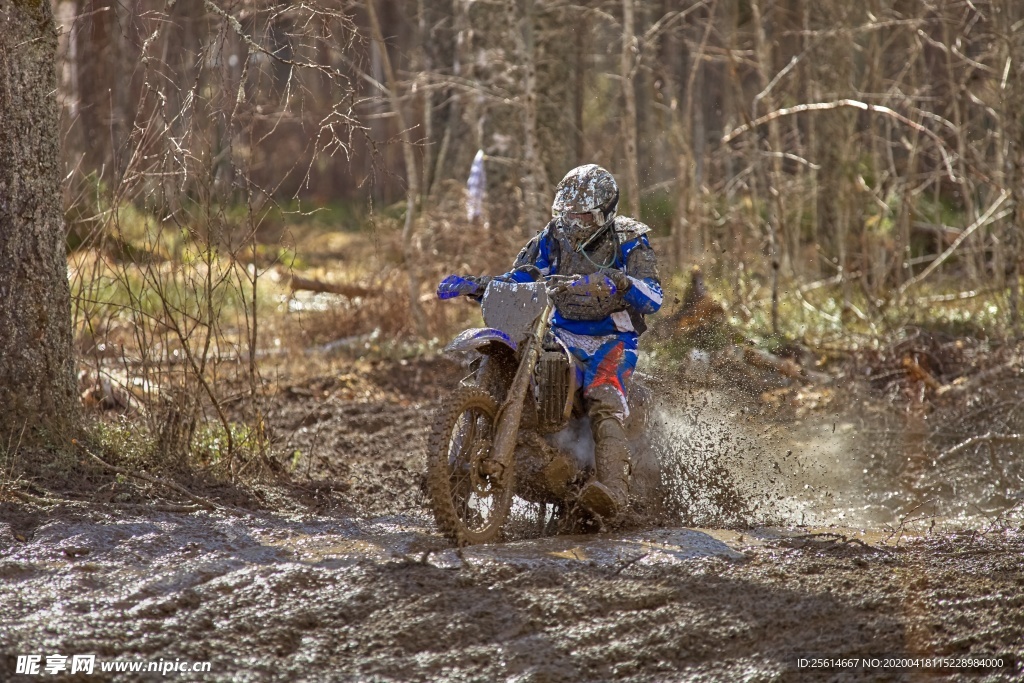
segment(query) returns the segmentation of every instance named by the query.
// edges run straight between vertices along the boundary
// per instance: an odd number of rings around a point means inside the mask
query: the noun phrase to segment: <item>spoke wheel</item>
[[[514,483],[513,467],[500,468],[490,457],[495,431],[495,419],[499,408],[490,394],[476,387],[461,387],[455,391],[437,416],[428,444],[428,491],[438,527],[457,545],[467,545],[491,542],[497,538],[510,510]]]

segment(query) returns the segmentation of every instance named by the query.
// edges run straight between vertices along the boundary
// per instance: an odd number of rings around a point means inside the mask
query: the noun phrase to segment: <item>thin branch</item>
[[[803,55],[794,55],[788,64],[776,74],[763,90],[754,97],[752,109],[756,114],[757,105],[764,97],[768,96],[778,83],[783,78],[796,66]]]
[[[86,448],[81,442],[73,439],[73,444],[79,446],[83,452],[104,467],[116,473],[135,478],[157,485],[169,488],[183,495],[195,503],[210,511],[217,511],[219,506],[211,501],[190,492],[176,483],[109,464]]]
[[[338,70],[327,68],[321,64],[291,60],[280,56],[255,42],[244,30],[239,20],[210,0],[204,0],[204,4],[209,10],[225,19],[231,26],[234,31],[243,42],[253,50],[281,63],[296,66],[309,68],[334,75],[343,76]]]
[[[641,38],[642,42],[649,43],[668,30],[695,11],[704,7],[707,5],[708,0],[702,0],[681,11],[671,12],[666,14],[653,24],[644,34]]]
[[[979,228],[995,220],[994,215],[999,208],[1011,195],[1010,190],[1003,190],[1000,195],[973,224],[961,232],[955,241],[936,259],[922,272],[902,285],[898,291],[898,296],[902,296],[907,290],[927,277],[955,252],[958,247],[974,232]]]
[[[761,152],[762,156],[785,159],[796,162],[815,170],[821,170],[822,166],[797,155],[792,153],[785,152],[765,151],[766,152]]]
[[[623,572],[626,569],[648,557],[650,553],[643,553],[632,558],[625,562],[621,565],[613,572],[612,571],[612,576],[617,576]]]
[[[781,37],[800,37],[807,36],[823,38],[831,38],[842,35],[851,36],[863,33],[904,26],[920,26],[927,20],[915,18],[910,19],[881,21],[877,21],[862,25],[851,27],[844,27],[826,30],[805,30],[785,31],[781,33]]]
[[[41,506],[46,505],[52,505],[71,502],[61,498],[39,497],[17,489],[11,489],[5,492],[23,502]]]
[[[990,431],[982,435],[973,436],[939,454],[935,460],[941,461],[969,447],[979,443],[1005,443],[1024,442],[1024,434],[1009,434],[995,433]]]
[[[936,392],[938,396],[962,394],[972,392],[979,387],[992,381],[997,377],[1005,372],[1014,370],[1022,360],[1018,357],[992,368],[976,373],[967,380],[959,383],[948,384],[942,387]]]
[[[933,139],[939,149],[948,176],[952,182],[960,182],[954,172],[949,154],[942,140],[936,133],[888,107],[866,103],[861,101],[849,99],[836,100],[838,101],[803,104],[777,110],[738,127],[726,134],[721,140],[722,144],[727,144],[744,133],[782,117],[810,111],[825,111],[848,107],[870,112],[874,112],[889,116],[922,133]]]

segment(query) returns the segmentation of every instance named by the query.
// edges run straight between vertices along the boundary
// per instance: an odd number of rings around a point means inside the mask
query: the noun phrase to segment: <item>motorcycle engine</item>
[[[538,424],[537,431],[541,433],[550,433],[558,431],[564,427],[571,414],[576,387],[576,374],[565,352],[559,349],[542,351],[535,370],[538,411]]]

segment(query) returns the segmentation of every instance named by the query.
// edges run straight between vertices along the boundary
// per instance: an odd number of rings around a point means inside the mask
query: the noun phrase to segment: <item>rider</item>
[[[556,309],[552,322],[553,330],[582,366],[584,405],[590,418],[595,444],[596,480],[591,480],[580,493],[579,502],[587,509],[605,519],[613,518],[626,504],[630,465],[628,447],[623,425],[629,411],[626,396],[630,377],[636,366],[638,336],[645,331],[644,315],[656,312],[661,306],[662,296],[655,255],[646,236],[651,228],[635,219],[615,216],[620,193],[612,174],[594,163],[572,169],[558,184],[552,206],[552,221],[522,249],[511,270],[499,279],[525,282],[552,275],[576,275],[580,277],[561,292],[552,295]],[[473,297],[481,296],[489,278],[449,277],[439,285],[438,294],[445,297],[461,294]]]

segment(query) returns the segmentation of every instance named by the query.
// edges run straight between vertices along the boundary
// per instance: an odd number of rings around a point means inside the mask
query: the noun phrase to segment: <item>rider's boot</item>
[[[622,423],[617,417],[606,417],[594,423],[596,477],[589,482],[581,491],[578,499],[583,508],[605,520],[613,519],[627,505],[628,483],[630,464],[628,446]]]

